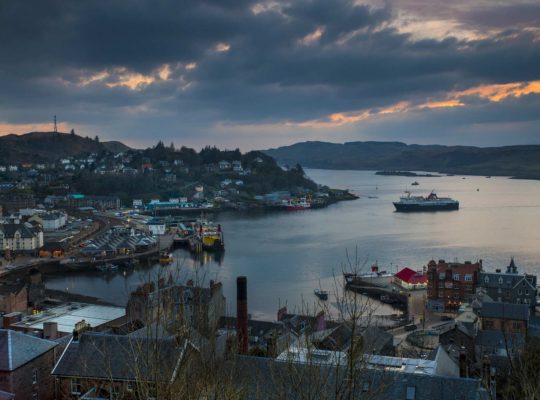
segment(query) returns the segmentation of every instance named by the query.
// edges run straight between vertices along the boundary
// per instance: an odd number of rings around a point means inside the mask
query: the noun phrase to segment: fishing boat
[[[326,290],[320,289],[316,289],[315,288],[314,293],[320,300],[328,300],[328,293]]]
[[[311,203],[304,197],[303,197],[299,199],[294,199],[284,200],[284,205],[287,211],[292,211],[305,210],[311,208]]]
[[[416,181],[415,181],[410,184],[413,186],[417,186],[420,184]]]

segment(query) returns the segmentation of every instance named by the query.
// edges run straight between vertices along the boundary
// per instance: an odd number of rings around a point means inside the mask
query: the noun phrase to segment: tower
[[[57,124],[56,115],[54,115],[54,133],[57,133]]]

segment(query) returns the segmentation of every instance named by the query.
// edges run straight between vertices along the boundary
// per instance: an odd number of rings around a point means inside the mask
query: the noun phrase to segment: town
[[[154,263],[174,264],[169,252],[176,246],[186,246],[193,252],[223,252],[222,228],[194,215],[159,215],[146,209],[142,201],[134,201],[130,208],[122,207],[118,197],[79,194],[47,195],[39,205],[17,196],[3,203],[4,214],[0,228],[1,273],[0,296],[1,327],[0,332],[0,387],[2,398],[79,399],[169,398],[174,393],[183,393],[186,398],[208,396],[217,391],[224,393],[214,398],[270,398],[310,392],[317,398],[370,395],[374,398],[411,399],[491,399],[519,381],[525,391],[536,382],[526,382],[527,359],[539,353],[540,319],[537,315],[537,276],[522,272],[513,258],[506,264],[486,267],[483,262],[430,260],[423,266],[409,266],[393,272],[374,264],[369,271],[343,271],[343,292],[322,295],[317,309],[293,312],[282,306],[271,321],[250,318],[246,276],[237,277],[236,311],[227,310],[222,282],[189,279],[182,282],[172,269],[163,268],[158,276],[136,287],[123,307],[104,302],[96,298],[46,289],[41,275],[85,270],[101,274],[115,274],[119,268],[146,268]],[[365,306],[371,302],[387,303],[396,310],[392,315],[375,315]],[[340,313],[331,312],[327,306],[327,296],[339,303]],[[164,203],[157,200],[148,202],[149,207]]]

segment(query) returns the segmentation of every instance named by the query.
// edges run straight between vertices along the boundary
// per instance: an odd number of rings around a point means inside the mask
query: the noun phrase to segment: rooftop
[[[507,319],[514,320],[529,320],[530,312],[529,305],[525,304],[516,304],[497,302],[484,302],[480,311],[480,317],[497,318]]]
[[[47,352],[56,346],[58,343],[11,330],[4,329],[0,329],[0,371],[12,371]]]
[[[121,307],[106,306],[81,303],[67,303],[67,304],[45,310],[39,314],[24,317],[20,322],[13,324],[14,327],[36,330],[43,330],[43,324],[46,322],[56,322],[58,325],[58,332],[71,333],[76,323],[84,320],[94,328],[125,316],[125,309]]]

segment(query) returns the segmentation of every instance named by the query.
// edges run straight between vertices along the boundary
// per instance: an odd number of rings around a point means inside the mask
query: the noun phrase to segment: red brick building
[[[15,399],[27,399],[52,400],[54,396],[54,383],[51,373],[54,363],[56,342],[39,338],[11,330],[0,329],[0,390],[14,395]]]
[[[436,261],[432,260],[428,263],[428,268],[427,272],[428,280],[427,296],[428,300],[427,307],[434,311],[457,311],[461,304],[470,300],[474,293],[479,283],[479,275],[482,269],[482,261],[474,263],[467,261],[463,263],[451,262],[447,262],[443,260]]]

